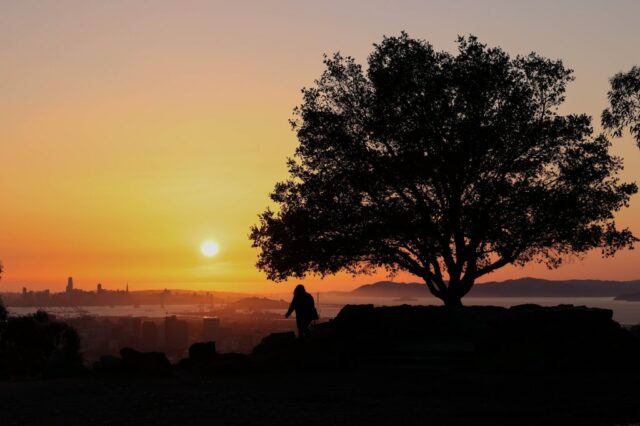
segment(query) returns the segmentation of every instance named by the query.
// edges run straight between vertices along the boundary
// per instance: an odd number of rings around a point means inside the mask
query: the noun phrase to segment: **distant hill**
[[[640,293],[632,293],[628,294],[624,294],[620,295],[615,298],[616,300],[629,301],[640,301]]]
[[[271,309],[285,309],[289,307],[289,303],[285,301],[281,300],[275,300],[266,298],[256,297],[247,297],[230,304],[229,307],[236,309],[248,310],[255,311]]]
[[[533,278],[522,278],[515,280],[509,280],[501,282],[492,282],[476,285],[469,294],[470,297],[498,297],[502,296],[513,297],[527,296],[532,297],[616,297],[625,294],[640,292],[640,280],[628,281],[586,280],[568,280],[556,281]]]
[[[427,287],[424,283],[401,283],[386,281],[382,281],[371,284],[363,285],[349,292],[350,295],[365,297],[392,297],[396,298],[401,297],[420,297],[431,296]]]
[[[620,296],[621,300],[626,300],[624,295],[629,295],[633,293],[640,293],[640,280],[628,281],[580,280],[570,280],[554,281],[528,277],[519,279],[476,284],[466,297],[616,297]],[[386,281],[381,281],[371,284],[363,285],[346,294],[354,296],[369,297],[432,297],[424,283],[401,283]]]

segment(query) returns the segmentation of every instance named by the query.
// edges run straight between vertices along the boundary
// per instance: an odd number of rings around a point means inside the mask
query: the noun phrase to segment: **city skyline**
[[[600,132],[599,115],[606,106],[608,78],[635,65],[634,49],[640,34],[636,21],[640,5],[634,1],[603,2],[476,2],[328,2],[314,5],[291,2],[232,4],[213,2],[100,3],[67,1],[54,3],[8,2],[0,5],[0,32],[4,65],[0,70],[0,158],[4,159],[0,172],[0,259],[4,266],[0,291],[19,291],[24,287],[61,291],[69,274],[75,277],[78,288],[93,289],[98,281],[111,288],[123,288],[127,282],[139,289],[163,288],[270,293],[290,291],[298,280],[272,285],[254,266],[257,254],[247,236],[260,211],[270,204],[268,195],[276,182],[286,178],[286,158],[294,153],[296,139],[288,124],[293,108],[300,103],[300,88],[311,85],[322,71],[322,54],[340,51],[364,63],[373,43],[405,30],[413,37],[429,40],[437,50],[452,51],[457,34],[476,34],[482,42],[503,48],[514,56],[534,51],[551,58],[558,58],[575,71],[576,80],[570,84],[563,111],[591,114],[595,130]],[[535,263],[524,268],[507,267],[484,278],[487,282],[526,276],[554,279],[585,278],[624,280],[638,279],[639,251],[625,251],[605,260],[596,252],[553,271]],[[613,141],[612,151],[624,159],[623,179],[636,182],[640,176],[640,152],[627,134]],[[313,278],[303,281],[312,291],[345,290],[386,277],[382,271],[374,276]],[[637,194],[618,216],[618,223],[640,235],[640,203]],[[218,244],[213,256],[203,255],[202,245],[209,240]],[[409,274],[399,274],[397,281],[417,281]]]

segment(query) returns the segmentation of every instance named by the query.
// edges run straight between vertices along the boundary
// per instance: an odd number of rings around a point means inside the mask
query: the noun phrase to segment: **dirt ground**
[[[615,425],[640,424],[640,378],[636,375],[583,375],[507,374],[438,372],[405,369],[369,370],[363,368],[349,371],[287,372],[258,373],[203,379],[176,376],[164,379],[110,379],[90,377],[41,381],[0,382],[0,425],[216,425],[428,425],[536,425],[545,424],[580,425]]]

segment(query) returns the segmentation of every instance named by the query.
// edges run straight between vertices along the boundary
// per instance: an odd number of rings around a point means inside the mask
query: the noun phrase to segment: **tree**
[[[0,339],[1,337],[1,331],[2,323],[7,320],[8,314],[8,313],[4,305],[1,296],[0,298]],[[0,264],[0,278],[1,280],[1,275],[3,271],[3,267],[1,261]]]
[[[41,375],[56,376],[77,374],[83,367],[79,336],[74,328],[63,322],[57,321],[45,312],[40,310],[33,314],[22,316],[10,316],[3,325],[2,336],[0,340],[0,377],[10,377],[37,376]]]
[[[403,35],[384,38],[369,55],[367,72],[351,58],[337,54],[325,58],[326,69],[313,87],[303,89],[303,100],[291,122],[300,143],[288,164],[290,179],[276,184],[271,198],[278,208],[264,210],[250,234],[254,247],[261,249],[257,265],[274,282],[309,274],[368,273],[383,267],[392,274],[403,269],[423,279],[431,292],[450,306],[459,305],[477,279],[506,265],[539,261],[556,268],[569,255],[580,255],[597,247],[607,256],[637,241],[629,229],[617,229],[613,213],[628,205],[629,197],[638,191],[635,184],[619,182],[617,174],[622,168],[621,159],[608,154],[610,144],[604,136],[592,136],[591,118],[585,115],[560,115],[556,108],[564,101],[565,85],[573,79],[572,71],[555,61],[533,54],[512,58],[500,48],[489,48],[472,36],[458,39],[458,55],[435,51],[429,43]]]
[[[629,127],[638,147],[640,148],[640,67],[634,66],[629,72],[616,74],[610,79],[611,89],[608,93],[608,98],[610,107],[604,110],[601,117],[602,126],[616,137],[621,137],[625,128]]]

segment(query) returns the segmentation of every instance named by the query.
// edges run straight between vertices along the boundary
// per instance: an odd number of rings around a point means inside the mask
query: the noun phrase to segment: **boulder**
[[[172,374],[172,366],[164,353],[160,352],[141,352],[131,348],[125,347],[120,350],[120,354],[122,358],[122,365],[125,373],[134,376],[141,376],[152,377],[167,376]]]
[[[547,307],[524,305],[507,308],[486,306],[451,308],[440,306],[400,306],[374,307],[370,305],[347,305],[330,324],[329,340],[334,347],[341,348],[346,359],[370,360],[375,359],[389,360],[390,365],[401,365],[405,360],[417,363],[446,365],[450,368],[486,368],[502,370],[573,370],[622,368],[635,368],[640,351],[640,340],[613,320],[611,310],[569,305]]]
[[[192,344],[189,348],[188,354],[191,361],[198,364],[203,364],[213,362],[216,358],[217,355],[215,341],[210,341],[208,342],[200,342]]]
[[[253,349],[252,354],[254,356],[281,355],[289,352],[297,346],[297,340],[294,332],[283,332],[279,333],[273,333],[263,338],[261,342]]]
[[[119,374],[123,372],[123,363],[122,358],[110,355],[104,355],[98,360],[93,363],[93,368],[94,372],[102,374],[113,374],[117,373]]]

